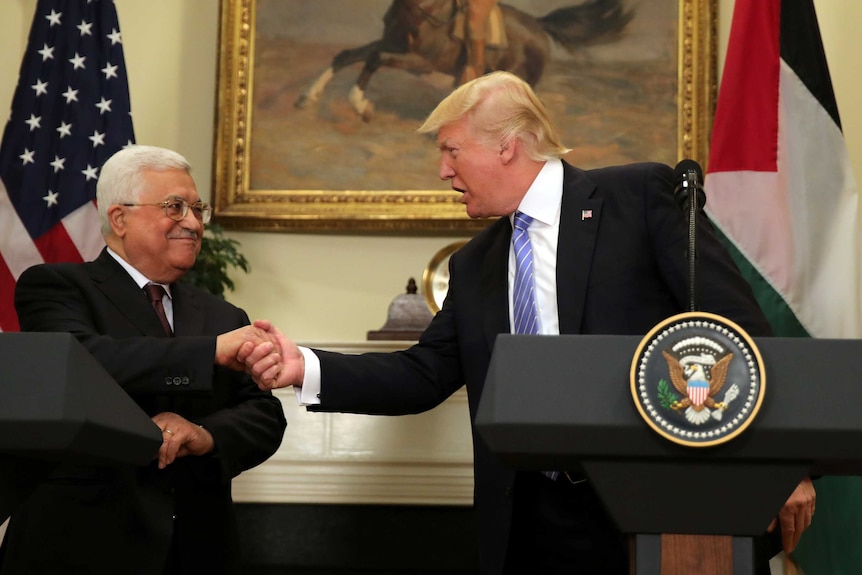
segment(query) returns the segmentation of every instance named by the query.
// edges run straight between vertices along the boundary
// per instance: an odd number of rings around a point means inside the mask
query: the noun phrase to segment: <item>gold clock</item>
[[[425,299],[432,313],[435,313],[441,309],[444,300],[448,291],[449,279],[449,259],[452,254],[468,242],[460,241],[448,245],[437,252],[432,258],[423,273],[422,286]]]

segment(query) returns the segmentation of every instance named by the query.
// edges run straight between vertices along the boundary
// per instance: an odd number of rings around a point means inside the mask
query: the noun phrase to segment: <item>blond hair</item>
[[[558,132],[551,122],[546,110],[528,83],[512,73],[497,71],[480,77],[459,87],[443,100],[429,115],[417,131],[423,134],[437,133],[442,127],[468,116],[472,127],[482,136],[487,144],[503,144],[513,138],[521,139],[531,159],[542,161],[558,158],[571,150],[561,143]]]

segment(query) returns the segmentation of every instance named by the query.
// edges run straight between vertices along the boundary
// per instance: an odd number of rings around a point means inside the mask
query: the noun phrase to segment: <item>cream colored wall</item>
[[[299,341],[364,341],[367,331],[381,327],[391,298],[402,292],[409,276],[419,280],[426,263],[438,249],[458,238],[306,235],[265,233],[231,233],[240,243],[252,266],[252,275],[237,278],[237,290],[228,297],[254,317],[269,317]],[[193,164],[200,192],[207,197],[211,184],[218,8],[217,0],[116,0],[124,40],[137,141],[143,143],[165,146],[182,152]],[[855,23],[862,21],[862,3],[850,1],[815,0],[851,160],[858,179],[862,171],[862,78],[857,71],[860,46]],[[0,105],[9,106],[36,0],[6,0],[0,27]],[[726,44],[733,0],[720,0],[720,54]]]

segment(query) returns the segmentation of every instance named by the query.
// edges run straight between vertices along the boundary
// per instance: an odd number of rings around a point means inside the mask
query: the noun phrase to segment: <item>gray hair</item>
[[[114,154],[103,164],[97,184],[97,202],[103,236],[108,236],[112,231],[107,213],[109,206],[129,202],[137,202],[145,187],[143,171],[149,169],[160,171],[177,168],[190,174],[191,167],[187,160],[180,154],[171,150],[159,147],[140,145],[129,145]]]

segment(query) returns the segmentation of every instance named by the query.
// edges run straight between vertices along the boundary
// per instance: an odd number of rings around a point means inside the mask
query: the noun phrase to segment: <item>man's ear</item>
[[[107,213],[108,219],[114,234],[119,237],[123,237],[125,235],[126,227],[126,210],[124,210],[122,206],[117,205],[113,205],[108,208]]]
[[[516,156],[516,154],[520,145],[520,141],[516,138],[512,138],[501,144],[499,155],[503,165],[508,165]]]

